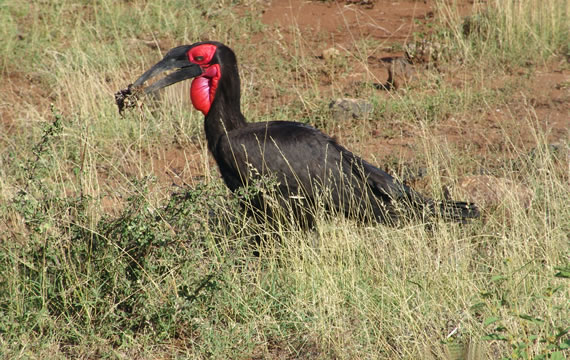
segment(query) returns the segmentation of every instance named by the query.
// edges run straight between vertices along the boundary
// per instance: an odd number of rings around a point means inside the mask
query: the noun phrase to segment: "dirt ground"
[[[350,0],[333,2],[324,1],[287,0],[271,2],[264,11],[262,21],[267,25],[278,28],[287,40],[293,41],[292,24],[300,29],[300,35],[317,56],[330,47],[351,51],[355,50],[354,42],[364,39],[373,39],[385,45],[377,48],[368,55],[368,68],[380,83],[385,83],[389,72],[379,59],[399,57],[405,54],[395,46],[385,46],[392,44],[403,45],[413,41],[413,33],[429,33],[435,14],[435,1],[416,1],[412,0],[392,1],[379,0],[373,1]],[[556,59],[547,64],[542,64],[535,67],[536,80],[531,88],[520,89],[520,93],[507,108],[481,109],[481,116],[454,116],[439,124],[435,130],[436,135],[453,144],[469,143],[471,149],[476,149],[486,155],[490,152],[497,151],[505,138],[505,132],[518,137],[519,146],[532,146],[535,142],[531,129],[526,124],[512,120],[527,117],[524,103],[533,105],[541,126],[548,134],[550,143],[557,143],[566,139],[570,128],[570,91],[568,84],[570,73],[564,66],[568,59]],[[395,154],[405,158],[414,155],[405,149],[417,139],[417,129],[409,128],[401,132],[403,136],[379,141],[378,136],[382,136],[382,125],[378,129],[372,130],[365,146],[363,156],[376,153]],[[472,79],[472,75],[459,68],[447,72],[447,81],[460,88]],[[514,78],[526,75],[529,69],[517,69],[508,77],[489,79],[488,87],[499,88]],[[465,16],[473,12],[473,1],[458,1],[458,13]],[[323,39],[311,35],[317,33],[327,33],[329,38]],[[388,98],[394,95],[387,92],[378,91]],[[351,86],[351,79],[346,79],[346,88]]]
[[[367,70],[356,71],[354,76],[340,80],[348,90],[352,85],[354,80],[366,72],[379,83],[385,83],[389,72],[379,59],[403,56],[402,46],[412,40],[414,33],[429,33],[435,14],[435,0],[422,1],[404,0],[397,1],[377,0],[313,1],[303,0],[276,0],[266,2],[259,9],[262,14],[261,21],[271,29],[267,33],[280,33],[281,43],[292,45],[300,39],[319,58],[329,47],[348,52],[356,50],[355,43],[361,40],[375,40],[382,45],[372,49],[368,56]],[[452,145],[478,152],[482,157],[507,147],[505,133],[522,148],[531,148],[535,142],[533,133],[527,123],[516,121],[528,117],[528,108],[523,104],[533,104],[540,125],[548,135],[548,142],[554,144],[567,141],[570,124],[570,73],[566,59],[559,58],[545,64],[536,64],[534,68],[535,80],[530,88],[521,88],[518,95],[505,107],[480,109],[477,117],[470,114],[458,114],[438,123],[433,135]],[[396,158],[405,160],[414,157],[414,150],[410,145],[417,141],[420,129],[414,127],[398,128],[399,136],[386,136],[386,125],[379,120],[376,127],[370,130],[369,136],[361,137],[359,145],[355,148],[350,142],[355,139],[343,133],[335,134],[343,144],[368,159],[379,159]],[[0,93],[4,94],[4,101],[0,108],[0,121],[6,134],[17,130],[14,123],[14,107],[7,105],[17,103],[24,99],[42,109],[48,109],[51,101],[49,90],[42,86],[32,74],[14,74],[7,75],[7,81],[0,85]],[[187,161],[200,151],[197,145],[182,146],[171,144],[157,152],[160,156],[141,154],[149,157],[159,179],[170,183],[174,177],[187,183],[200,176],[201,166],[187,166]],[[446,79],[454,86],[461,87],[473,77],[459,68],[449,70]],[[528,69],[514,69],[511,74],[500,78],[489,78],[488,86],[499,88],[513,79],[527,74]],[[467,15],[473,11],[472,1],[458,1],[459,14]],[[324,77],[321,84],[324,96],[327,95],[328,80]],[[387,98],[394,96],[392,92],[378,90],[381,95]],[[273,101],[272,106],[287,105],[287,99],[283,99],[281,103]]]

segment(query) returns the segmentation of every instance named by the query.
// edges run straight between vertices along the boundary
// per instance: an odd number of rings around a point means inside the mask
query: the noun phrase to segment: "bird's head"
[[[192,103],[196,109],[207,115],[214,100],[222,72],[223,59],[230,57],[229,61],[235,62],[235,56],[231,50],[221,43],[215,42],[201,42],[190,45],[186,45],[173,48],[164,56],[164,58],[153,66],[135,81],[133,87],[141,87],[149,80],[166,71],[175,70],[175,71],[145,88],[144,92],[148,94],[173,84],[187,79],[194,78],[191,85],[190,91]]]

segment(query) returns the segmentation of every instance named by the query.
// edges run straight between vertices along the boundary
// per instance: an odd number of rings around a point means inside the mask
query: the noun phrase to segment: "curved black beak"
[[[181,81],[199,76],[203,73],[203,72],[200,66],[190,62],[187,57],[187,52],[191,46],[179,46],[169,51],[162,60],[153,66],[141,76],[133,83],[133,87],[137,87],[142,86],[145,82],[166,71],[176,69],[176,71],[157,81],[143,90],[147,94]]]

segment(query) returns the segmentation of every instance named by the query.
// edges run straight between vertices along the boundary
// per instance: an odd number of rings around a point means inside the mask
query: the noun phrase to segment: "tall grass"
[[[473,6],[475,13],[467,18],[460,17],[454,3],[442,1],[438,2],[438,8],[443,16],[443,21],[447,24],[452,38],[451,43],[457,47],[467,61],[480,62],[484,64],[503,65],[526,65],[547,59],[554,55],[569,55],[569,37],[570,31],[569,22],[570,6],[568,2],[563,0],[543,1],[534,0],[516,1],[506,1],[495,0],[488,2],[475,2]]]
[[[186,86],[169,89],[160,101],[120,117],[114,108],[112,94],[135,78],[171,46],[207,38],[220,40],[235,48],[243,66],[245,111],[262,119],[279,116],[327,125],[327,110],[314,75],[302,78],[317,63],[298,42],[295,52],[285,55],[277,44],[267,44],[261,51],[247,42],[262,29],[253,4],[202,0],[193,6],[181,1],[97,1],[88,3],[64,0],[53,2],[4,2],[0,7],[1,83],[13,83],[4,94],[11,120],[0,133],[0,354],[5,358],[361,358],[412,359],[451,358],[458,352],[470,359],[522,358],[561,359],[568,350],[569,222],[567,144],[551,147],[531,106],[522,120],[534,133],[533,154],[513,146],[508,161],[498,154],[495,175],[522,182],[534,194],[530,208],[524,208],[512,193],[498,209],[486,209],[484,219],[462,226],[440,222],[428,227],[417,223],[396,227],[358,223],[340,216],[331,218],[318,208],[315,231],[303,231],[286,221],[277,224],[257,223],[243,212],[240,203],[261,191],[255,185],[231,197],[208,159],[202,137],[202,118],[189,109]],[[519,65],[520,56],[536,48],[541,59],[562,52],[567,38],[567,3],[526,1],[492,4],[483,17],[490,30],[468,37],[451,25],[448,40],[477,63],[490,60]],[[482,158],[436,140],[431,126],[456,113],[466,113],[499,101],[508,107],[509,96],[478,88],[456,89],[441,83],[386,100],[370,92],[378,117],[394,123],[420,127],[424,134],[417,142],[418,158],[437,180],[444,175],[454,180]],[[185,179],[176,186],[158,176],[149,158],[158,157],[165,148],[191,145],[201,152],[184,166],[202,169],[200,178]],[[289,108],[266,109],[256,103],[262,95],[255,84],[272,87],[275,93],[297,99]],[[368,133],[372,119],[352,122],[355,133]],[[300,77],[299,86],[287,87],[277,81],[293,73]],[[19,97],[18,90],[40,87],[44,96]],[[434,180],[426,194],[442,198],[440,181]],[[444,7],[452,24],[462,23],[450,6]]]

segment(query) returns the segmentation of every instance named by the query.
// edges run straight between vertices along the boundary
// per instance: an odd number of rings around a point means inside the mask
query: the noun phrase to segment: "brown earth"
[[[373,39],[382,44],[369,53],[367,67],[381,84],[388,80],[388,70],[378,59],[403,56],[403,51],[394,50],[413,40],[413,33],[429,33],[435,14],[435,1],[385,1],[377,0],[371,9],[367,0],[360,6],[357,1],[319,1],[285,0],[271,2],[263,12],[262,22],[277,29],[291,42],[295,41],[294,34],[297,29],[300,33],[296,39],[307,43],[307,48],[313,49],[314,55],[319,56],[330,47],[350,51],[356,50],[355,44],[358,40]],[[548,133],[548,141],[555,143],[566,140],[570,126],[570,93],[568,85],[570,72],[562,59],[556,59],[535,69],[536,80],[532,88],[520,89],[520,93],[510,104],[490,109],[478,109],[479,114],[457,114],[438,124],[434,131],[436,137],[462,148],[462,143],[486,156],[507,146],[505,133],[519,141],[515,146],[532,148],[536,142],[530,124],[521,120],[528,117],[528,108],[525,104],[533,104],[541,128]],[[363,156],[370,154],[396,155],[400,158],[414,157],[409,145],[416,142],[420,131],[412,127],[402,129],[400,137],[382,139],[383,123],[376,129],[372,130],[363,149]],[[462,67],[447,70],[447,80],[460,89],[474,78]],[[527,75],[528,69],[519,69],[511,75],[489,80],[489,87],[499,89],[514,78]],[[458,1],[458,13],[467,16],[473,9],[472,1]],[[351,85],[351,79],[345,79],[348,89]],[[385,93],[386,98],[390,98],[391,94]]]

